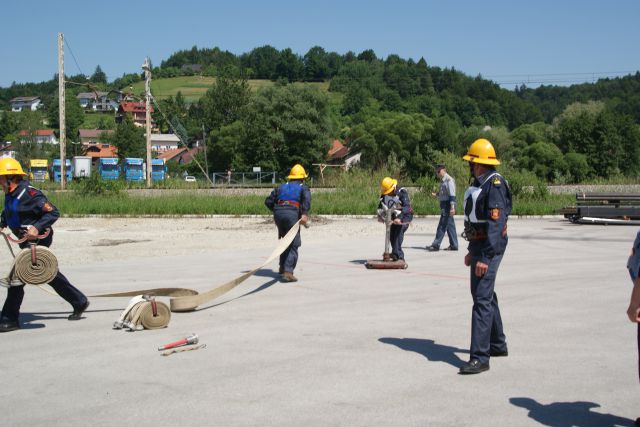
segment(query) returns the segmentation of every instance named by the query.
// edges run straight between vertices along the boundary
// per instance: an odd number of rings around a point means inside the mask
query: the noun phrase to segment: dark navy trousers
[[[87,302],[87,298],[81,291],[74,287],[62,273],[59,271],[53,280],[49,284],[61,297],[71,304],[74,309],[82,307]],[[22,286],[13,286],[8,288],[7,296],[2,311],[2,318],[6,318],[12,321],[18,321],[20,310],[24,295],[24,285]],[[50,235],[45,239],[38,242],[38,245],[49,247],[52,242],[53,234],[52,230]],[[23,248],[29,247],[27,242],[20,245]]]
[[[470,359],[476,359],[483,363],[489,362],[490,350],[501,352],[507,350],[506,338],[503,331],[502,321],[498,304],[498,299],[494,289],[497,272],[503,255],[494,256],[490,261],[487,272],[481,278],[475,275],[476,263],[480,260],[472,254],[470,273],[471,292],[473,300]]]
[[[447,201],[440,201],[440,217],[435,238],[432,244],[432,246],[439,248],[446,232],[448,237],[450,246],[454,248],[458,248],[458,243],[455,224],[454,217],[450,215],[451,203]]]
[[[299,219],[299,212],[297,208],[289,206],[276,206],[274,209],[274,219],[278,229],[278,234],[279,238],[284,237],[287,233]],[[297,264],[298,256],[298,249],[301,245],[301,238],[299,230],[293,241],[280,256],[279,264],[281,272],[293,272]]]
[[[404,253],[402,249],[402,245],[405,233],[409,226],[408,224],[399,225],[397,224],[392,224],[390,227],[390,243],[392,250],[392,255],[394,255],[399,259],[404,260]]]

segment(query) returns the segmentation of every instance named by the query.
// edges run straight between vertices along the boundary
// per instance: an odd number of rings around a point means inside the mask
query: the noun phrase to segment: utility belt
[[[300,203],[295,201],[283,200],[277,202],[277,204],[281,206],[293,206],[297,208],[300,208]]]
[[[464,226],[464,230],[461,236],[468,241],[477,241],[486,240],[488,236],[487,234],[486,227],[479,224],[474,224],[469,222],[465,222]]]

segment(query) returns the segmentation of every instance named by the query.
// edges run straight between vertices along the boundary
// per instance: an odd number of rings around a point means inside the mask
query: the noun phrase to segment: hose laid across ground
[[[230,291],[248,278],[280,256],[293,241],[300,228],[299,220],[287,233],[285,236],[278,241],[278,245],[264,263],[258,267],[226,283],[204,293],[200,294],[194,290],[183,288],[158,288],[107,294],[93,295],[90,297],[129,297],[141,295],[156,296],[166,296],[171,297],[170,302],[170,312],[182,312],[193,311],[199,306],[204,304]]]

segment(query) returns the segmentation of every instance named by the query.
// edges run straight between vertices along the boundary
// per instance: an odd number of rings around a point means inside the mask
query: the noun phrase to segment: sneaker
[[[82,317],[82,315],[90,305],[89,301],[87,300],[85,304],[80,307],[76,308],[74,308],[74,310],[72,314],[68,316],[68,320],[80,320]]]
[[[282,279],[287,282],[295,282],[299,280],[290,272],[284,272],[282,275]]]
[[[432,245],[428,246],[426,248],[427,251],[432,252],[439,251],[439,247]]]

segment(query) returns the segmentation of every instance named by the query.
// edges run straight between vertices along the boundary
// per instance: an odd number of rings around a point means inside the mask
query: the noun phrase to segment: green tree
[[[120,159],[129,158],[144,158],[146,155],[146,139],[144,135],[144,129],[135,125],[130,115],[127,115],[123,121],[116,126],[115,130],[112,134],[103,136],[103,142],[110,143],[117,147],[118,151],[118,156]]]
[[[107,77],[106,75],[98,64],[94,72],[91,76],[90,80],[92,83],[101,84],[107,84]]]
[[[78,132],[84,121],[84,112],[77,99],[75,96],[65,96],[65,118],[66,136],[69,141],[78,141]],[[60,129],[59,110],[59,102],[57,96],[55,100],[48,110],[48,116],[49,126],[55,129]]]

